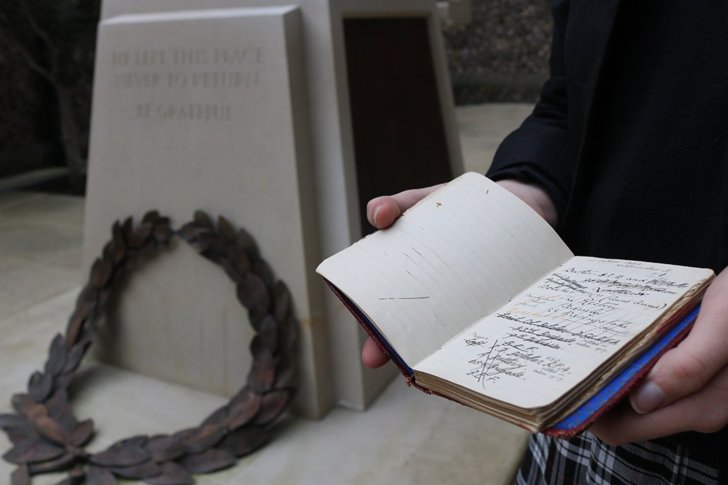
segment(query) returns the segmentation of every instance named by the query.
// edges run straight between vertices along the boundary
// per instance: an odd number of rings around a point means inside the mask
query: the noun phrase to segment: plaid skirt
[[[718,464],[707,464],[690,456],[689,449],[681,446],[669,447],[657,442],[648,441],[618,446],[607,445],[593,435],[587,432],[568,440],[551,438],[540,434],[532,435],[529,442],[528,449],[516,477],[516,484],[521,485],[606,484],[649,485],[666,484],[719,484]]]

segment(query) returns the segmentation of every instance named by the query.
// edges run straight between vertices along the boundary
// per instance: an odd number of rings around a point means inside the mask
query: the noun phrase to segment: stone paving
[[[197,484],[343,484],[398,483],[403,485],[454,484],[501,484],[509,481],[524,444],[526,433],[518,428],[451,402],[410,389],[398,377],[365,413],[336,408],[319,422],[289,418],[280,429],[279,435],[268,447],[239,461],[237,466],[221,473],[198,477]],[[63,331],[83,279],[80,267],[84,202],[83,198],[27,192],[4,192],[0,194],[0,367],[0,413],[7,412],[11,395],[24,389],[28,376],[44,362],[52,335]],[[140,433],[169,432],[193,425],[226,400],[222,397],[195,391],[92,362],[84,367],[72,389],[77,417],[94,419],[99,431],[89,450],[101,450],[117,439]],[[496,104],[457,109],[466,169],[484,172],[500,139],[521,121],[531,108],[526,105]],[[0,483],[8,483],[12,467],[0,461]],[[46,476],[33,481],[38,484],[56,483],[61,476]],[[0,433],[0,452],[4,453],[10,443]]]

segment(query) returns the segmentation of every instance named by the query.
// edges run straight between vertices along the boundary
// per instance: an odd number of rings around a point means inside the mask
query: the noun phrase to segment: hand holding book
[[[508,191],[477,174],[467,174],[421,200],[393,228],[368,237],[322,263],[318,270],[369,332],[385,348],[410,381],[427,392],[440,394],[532,430],[550,429],[553,434],[566,435],[580,431],[620,397],[674,340],[684,335],[688,328],[682,320],[699,300],[713,273],[708,270],[650,263],[575,257],[538,214]],[[373,202],[370,208],[376,222],[383,225],[382,208]],[[586,407],[588,413],[575,422],[571,415]],[[393,215],[402,211],[395,198]],[[614,379],[622,383],[612,391]]]
[[[687,431],[715,432],[728,425],[728,325],[728,269],[724,269],[715,279],[707,290],[702,302],[699,316],[690,333],[679,345],[661,357],[639,388],[631,393],[632,407],[624,406],[613,410],[597,421],[589,430],[608,443],[614,445],[657,438]]]
[[[630,396],[631,406],[622,406],[608,413],[593,424],[590,430],[606,442],[615,444],[652,439],[686,431],[712,432],[728,425],[728,407],[724,406],[728,398],[728,271],[723,271],[711,285],[704,297],[699,317],[689,336],[677,347],[669,351],[660,359],[644,381]],[[368,220],[377,229],[389,228],[402,213],[439,186],[372,199],[367,207]],[[552,204],[549,210],[540,209],[550,203],[547,194],[538,187],[513,180],[507,180],[498,183],[526,202],[547,220],[555,211]],[[362,349],[362,362],[369,367],[380,367],[390,359],[370,336]]]

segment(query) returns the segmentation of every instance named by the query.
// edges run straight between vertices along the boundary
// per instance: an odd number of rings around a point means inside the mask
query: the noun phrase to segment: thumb
[[[641,385],[630,396],[630,400],[633,410],[640,414],[645,414],[667,405],[704,387],[723,366],[726,360],[725,351],[719,343],[726,338],[721,335],[713,335],[714,332],[708,331],[705,324],[701,327],[697,324],[705,322],[696,322],[695,327],[687,338],[677,347],[669,351],[663,355]]]
[[[377,197],[369,201],[366,208],[367,218],[370,224],[379,229],[383,229],[392,225],[399,216],[414,205],[420,200],[445,184],[442,184],[434,186],[416,189],[407,190],[391,196],[383,196]]]

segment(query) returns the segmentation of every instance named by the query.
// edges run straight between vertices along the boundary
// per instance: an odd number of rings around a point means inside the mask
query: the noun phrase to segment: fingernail
[[[378,227],[378,215],[380,211],[381,207],[382,206],[377,206],[374,210],[372,218],[373,218],[374,225]]]
[[[665,400],[665,395],[661,388],[652,381],[648,381],[643,385],[634,393],[630,397],[631,404],[634,411],[640,414],[644,414],[652,411],[658,408]]]

